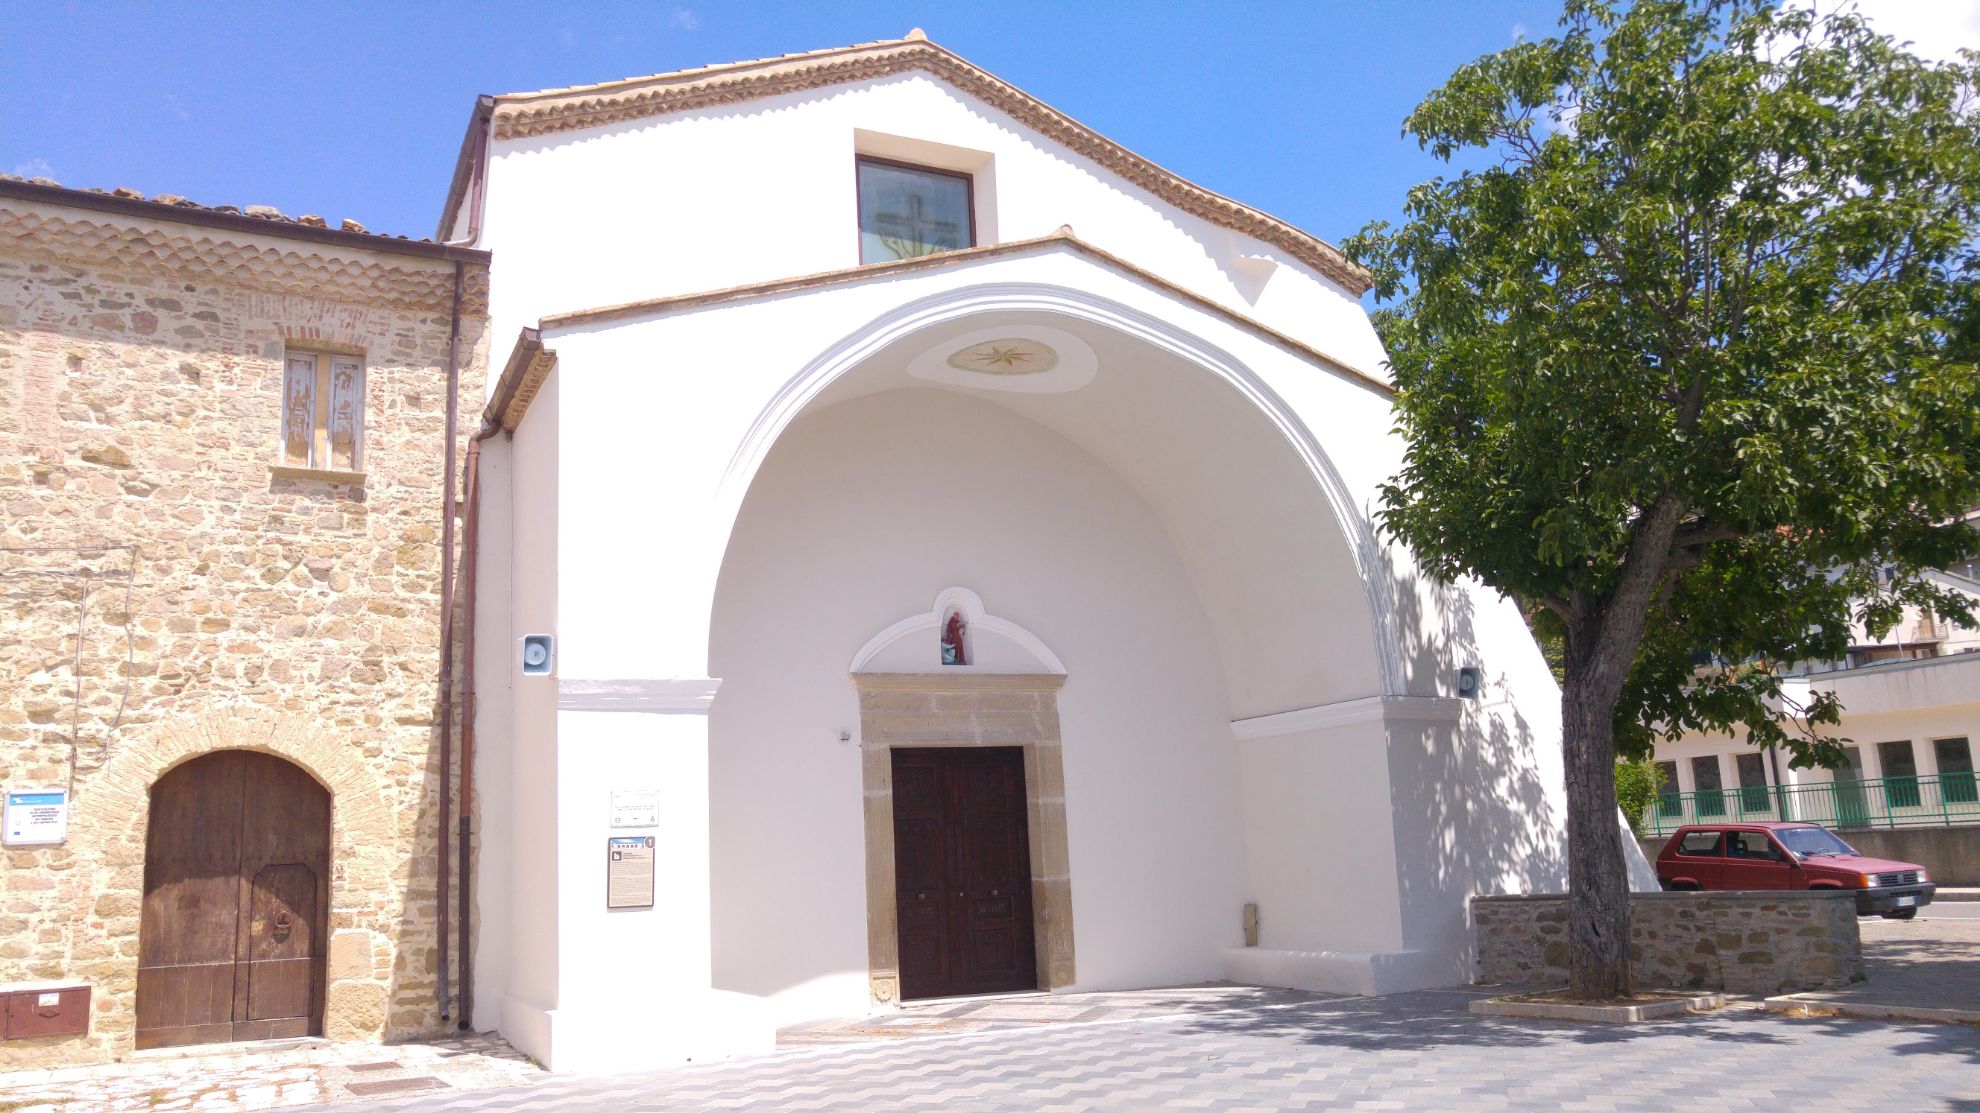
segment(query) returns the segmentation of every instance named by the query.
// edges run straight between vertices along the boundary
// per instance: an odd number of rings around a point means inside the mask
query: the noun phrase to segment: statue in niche
[[[957,612],[950,615],[943,629],[941,643],[941,660],[943,665],[968,665],[965,641],[966,624],[961,613]]]

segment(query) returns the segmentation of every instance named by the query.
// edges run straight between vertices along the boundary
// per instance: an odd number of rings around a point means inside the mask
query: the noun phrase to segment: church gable
[[[497,144],[543,139],[567,133],[727,107],[770,98],[910,75],[926,75],[1024,126],[1039,138],[1069,150],[1169,206],[1228,231],[1259,240],[1358,296],[1370,287],[1370,277],[1332,245],[1281,220],[1177,176],[914,32],[905,38],[598,84],[499,96],[486,109],[490,138]],[[457,214],[470,179],[472,142],[465,145],[446,211]]]

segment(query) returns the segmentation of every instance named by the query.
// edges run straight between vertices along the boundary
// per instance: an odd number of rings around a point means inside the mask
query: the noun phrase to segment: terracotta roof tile
[[[126,187],[109,190],[85,187],[70,187],[45,177],[28,178],[0,172],[0,181],[20,182],[77,193],[111,197],[206,212],[246,216],[270,221],[315,228],[329,227],[324,218],[318,215],[288,216],[274,206],[254,204],[243,207],[232,205],[202,205],[177,194],[163,193],[148,196],[142,191]],[[431,239],[372,232],[357,221],[345,217],[340,226],[342,230],[392,240],[430,244],[438,242]]]
[[[586,84],[498,94],[498,100],[506,102],[542,97],[559,97],[603,90],[614,90],[627,85],[655,81],[714,76],[725,72],[768,65],[826,57],[864,49],[894,45],[908,41],[925,41],[925,35],[911,35],[902,39],[878,40],[747,60],[724,62]]]

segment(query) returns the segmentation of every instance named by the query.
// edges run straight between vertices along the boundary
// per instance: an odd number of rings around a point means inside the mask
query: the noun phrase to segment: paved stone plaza
[[[1906,921],[1863,919],[1860,927],[1868,979],[1844,988],[1796,994],[1791,997],[1815,1009],[1843,1010],[1860,1017],[1871,1018],[1887,1015],[1952,1019],[1980,1025],[1980,918],[1960,917],[1964,907],[1928,909],[1928,918]]]
[[[787,1050],[765,1059],[599,1080],[550,1080],[526,1089],[422,1097],[359,1107],[373,1112],[776,1109],[813,1110],[1467,1109],[1668,1110],[1676,1108],[1838,1110],[1980,1110],[1980,1028],[1775,1017],[1748,1009],[1628,1028],[1478,1019],[1463,1013],[1469,992],[1427,992],[1376,999],[1307,999],[1219,1013],[1198,1013]]]
[[[602,1080],[547,1076],[492,1035],[406,1045],[324,1044],[143,1057],[114,1065],[0,1073],[0,1110],[5,1113],[330,1108],[384,1112],[749,1109],[812,1110],[1460,1108],[1670,1109],[1675,1107],[1837,1109],[1886,1108],[1980,1112],[1980,1026],[1876,1022],[1838,1017],[1794,1018],[1761,1012],[1753,998],[1715,1015],[1623,1027],[1477,1019],[1464,1006],[1485,991],[1442,991],[1363,1000],[1222,985],[1117,993],[986,998],[926,1003],[865,1018],[786,1028],[775,1056]],[[1921,920],[1911,923],[1865,920],[1861,926],[1872,977],[1859,994],[1929,1005],[1980,997],[1980,921]]]

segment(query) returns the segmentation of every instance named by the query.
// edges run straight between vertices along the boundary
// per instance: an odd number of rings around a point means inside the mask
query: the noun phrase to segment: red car
[[[1886,918],[1909,919],[1932,900],[1936,890],[1924,868],[1915,863],[1864,857],[1826,828],[1812,823],[1768,822],[1685,825],[1676,830],[1657,857],[1656,870],[1664,890],[1733,890],[1838,889],[1854,891],[1859,915],[1881,915]]]

